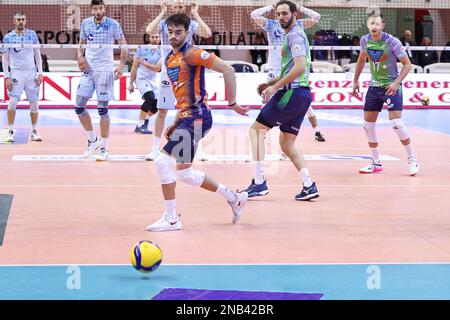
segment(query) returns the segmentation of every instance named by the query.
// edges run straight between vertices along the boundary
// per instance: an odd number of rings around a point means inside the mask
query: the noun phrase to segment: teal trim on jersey
[[[277,105],[280,109],[284,109],[287,105],[289,102],[294,91],[292,90],[294,89],[290,89],[285,92],[285,93],[281,98],[277,104]]]

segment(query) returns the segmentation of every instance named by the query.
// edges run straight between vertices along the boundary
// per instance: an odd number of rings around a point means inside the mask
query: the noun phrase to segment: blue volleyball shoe
[[[267,185],[266,180],[261,184],[256,184],[254,179],[252,179],[251,185],[244,190],[242,191],[247,192],[248,196],[248,198],[254,197],[267,195],[269,193]]]
[[[313,183],[310,187],[306,187],[304,186],[302,191],[298,194],[295,196],[295,200],[302,201],[308,201],[319,197],[319,195],[315,182],[313,182]]]

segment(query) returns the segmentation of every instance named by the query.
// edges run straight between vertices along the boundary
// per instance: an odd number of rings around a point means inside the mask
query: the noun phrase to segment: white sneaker
[[[109,157],[109,153],[107,149],[105,148],[101,148],[101,151],[99,155],[97,156],[96,161],[107,161]]]
[[[151,152],[149,154],[145,155],[144,159],[147,161],[154,161],[159,154],[160,153],[158,149],[157,148],[153,148]]]
[[[32,130],[31,135],[31,141],[35,141],[38,142],[42,141],[41,135],[40,137],[37,131],[38,130]]]
[[[290,159],[289,158],[285,153],[281,153],[280,156],[279,160],[281,161],[285,161]]]
[[[97,137],[97,139],[93,142],[88,141],[88,145],[87,149],[84,153],[83,156],[86,158],[91,157],[94,153],[102,144],[101,139]]]
[[[233,215],[232,220],[233,224],[236,224],[239,220],[242,214],[248,198],[248,193],[246,192],[238,192],[240,193],[235,193],[236,197],[236,199],[234,203],[228,202],[232,209]]]
[[[414,156],[408,158],[409,170],[410,177],[411,176],[415,176],[420,171],[420,167],[417,158]]]
[[[11,130],[8,131],[8,136],[5,141],[11,143],[15,142],[14,141],[14,137],[15,131]]]
[[[375,173],[383,171],[383,167],[382,167],[381,163],[376,163],[372,162],[367,166],[363,168],[362,167],[359,171],[360,174],[368,174]]]
[[[170,231],[174,231],[181,230],[182,228],[182,224],[180,219],[178,215],[175,219],[170,219],[164,214],[163,216],[154,223],[150,225],[145,228],[149,231],[157,232]]]

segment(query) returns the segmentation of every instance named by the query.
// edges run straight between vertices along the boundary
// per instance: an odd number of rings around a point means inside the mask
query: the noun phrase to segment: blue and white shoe
[[[261,184],[256,184],[254,179],[252,179],[252,181],[251,185],[244,190],[242,191],[248,193],[248,198],[254,197],[267,195],[269,193],[267,185],[266,180]]]
[[[147,129],[148,128],[144,125],[140,126],[136,126],[134,131],[137,133],[144,134],[152,134],[153,132],[151,130]]]
[[[302,191],[298,194],[295,196],[295,200],[302,201],[308,201],[319,197],[319,195],[315,182],[313,182],[313,183],[310,187],[306,187],[304,186]]]

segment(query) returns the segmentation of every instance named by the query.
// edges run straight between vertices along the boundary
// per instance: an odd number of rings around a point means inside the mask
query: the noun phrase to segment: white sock
[[[165,212],[166,216],[170,219],[175,219],[177,218],[176,207],[176,199],[172,199],[174,200],[165,200]]]
[[[95,131],[87,131],[88,136],[88,140],[91,142],[93,142],[97,139],[97,135],[96,135]]]
[[[409,145],[404,145],[405,148],[407,153],[408,159],[409,157],[413,157],[415,156],[413,151],[412,148],[411,143],[407,144]]]
[[[14,124],[10,124],[9,126],[8,124],[8,129],[14,131]]]
[[[153,142],[153,149],[158,149],[159,151],[160,145],[161,137],[156,137],[155,135]]]
[[[32,130],[37,130],[37,124],[32,124]]]
[[[317,127],[313,128],[315,132],[315,133],[320,132],[318,125]]]
[[[219,184],[218,189],[217,187],[216,193],[218,193],[224,197],[228,202],[234,203],[236,199],[235,193],[225,186],[221,184]]]
[[[102,148],[105,148],[107,151],[109,147],[109,138],[102,138]]]
[[[255,164],[255,184],[261,184],[265,181],[264,174],[264,161],[256,161]]]
[[[372,158],[374,163],[380,163],[379,154],[379,152],[378,147],[374,147],[376,148],[370,148]]]
[[[306,187],[310,187],[312,184],[313,183],[311,177],[307,168],[303,168],[300,170],[300,174],[303,180],[303,185]]]
[[[145,120],[143,120],[139,119],[138,122],[138,126],[142,126],[144,124]]]

